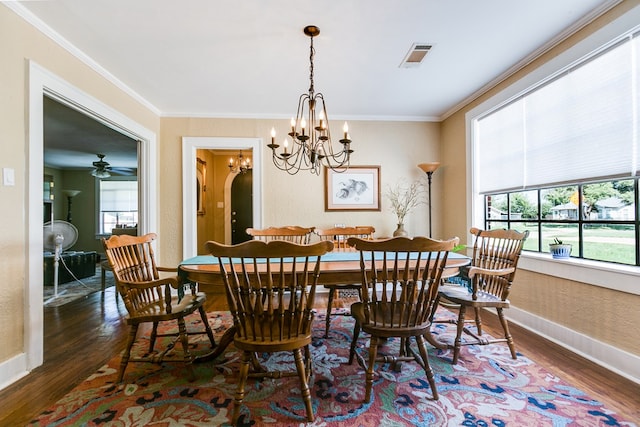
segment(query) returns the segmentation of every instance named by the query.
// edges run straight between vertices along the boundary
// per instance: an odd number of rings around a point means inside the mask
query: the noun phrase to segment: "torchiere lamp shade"
[[[422,170],[427,174],[435,172],[439,166],[441,164],[438,162],[432,162],[428,163],[424,163],[418,164],[418,167]]]

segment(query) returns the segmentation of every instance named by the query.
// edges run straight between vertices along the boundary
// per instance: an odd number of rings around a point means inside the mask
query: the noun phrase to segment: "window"
[[[100,207],[99,214],[99,234],[111,234],[113,228],[122,227],[133,227],[137,226],[138,220],[138,183],[134,180],[117,180],[99,180],[99,203]]]
[[[525,251],[549,252],[548,246],[555,238],[572,245],[572,256],[587,259],[630,265],[640,265],[636,234],[640,227],[638,219],[636,196],[639,183],[638,179],[596,182],[569,186],[549,187],[521,192],[511,192],[485,195],[485,227],[489,229],[504,228],[516,229],[520,231],[529,230],[530,234],[524,246]]]
[[[548,245],[555,237],[573,245],[572,257],[639,266],[640,217],[638,207],[640,160],[640,31],[628,34],[494,109],[480,115],[472,121],[475,192],[483,198],[485,228],[529,229],[530,235],[524,249],[529,251],[548,252]]]

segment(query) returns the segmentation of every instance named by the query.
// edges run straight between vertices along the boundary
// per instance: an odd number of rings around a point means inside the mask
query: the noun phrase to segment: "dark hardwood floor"
[[[44,364],[25,377],[0,392],[0,426],[23,426],[62,397],[124,348],[126,329],[121,317],[126,312],[120,300],[116,302],[114,288],[109,288],[104,294],[97,292],[87,297],[61,307],[44,309],[45,329],[45,351]],[[640,386],[519,327],[512,325],[517,350],[590,395],[604,402],[608,408],[622,415],[628,420],[640,421]],[[207,304],[207,310],[221,310],[225,308],[224,299],[217,295],[210,295]],[[495,334],[498,326],[495,316],[482,317],[489,333]],[[326,302],[320,294],[317,299],[318,308],[326,307]]]

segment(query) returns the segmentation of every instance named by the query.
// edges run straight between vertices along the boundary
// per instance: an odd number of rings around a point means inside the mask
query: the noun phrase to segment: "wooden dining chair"
[[[351,310],[355,323],[349,358],[350,365],[356,355],[366,371],[365,403],[370,401],[375,371],[375,362],[394,363],[405,361],[415,361],[424,369],[434,400],[439,398],[432,369],[429,364],[425,337],[431,326],[431,316],[433,308],[437,302],[438,289],[449,251],[460,241],[457,237],[444,242],[422,237],[409,238],[403,237],[381,240],[365,240],[357,238],[349,238],[347,243],[360,252],[360,264],[362,273],[361,294],[362,301],[352,305]],[[390,337],[400,337],[400,352],[399,356],[378,354],[378,345]],[[367,363],[356,351],[357,342],[361,330],[370,335]],[[418,354],[410,345],[410,337],[414,337],[417,344]]]
[[[282,376],[298,376],[300,383],[300,392],[306,411],[308,421],[312,422],[314,418],[308,382],[312,371],[310,354],[311,328],[314,316],[313,307],[317,284],[320,272],[320,256],[333,249],[332,242],[320,242],[310,245],[299,245],[291,242],[275,240],[270,242],[250,241],[231,246],[208,241],[205,248],[218,260],[235,329],[234,344],[243,353],[239,374],[239,380],[235,395],[232,425],[236,425],[245,395],[245,387],[248,376],[278,378]],[[249,375],[250,362],[257,366],[254,354],[273,353],[283,351],[293,351],[296,371],[267,372],[261,368]]]
[[[332,241],[334,244],[334,250],[340,250],[351,249],[347,242],[348,238],[353,237],[358,237],[364,239],[373,239],[375,228],[372,226],[356,226],[354,227],[336,227],[325,229],[316,229],[315,232],[319,237],[321,241],[324,240]],[[354,291],[359,293],[361,287],[361,283],[344,283],[346,284],[328,285],[323,285],[325,289],[329,290],[326,314],[325,327],[325,333],[324,337],[327,338],[329,333],[334,300],[337,294],[344,293],[349,290]]]
[[[485,345],[502,342],[506,342],[510,350],[513,359],[517,358],[514,342],[510,333],[507,320],[504,316],[503,309],[508,308],[510,304],[508,298],[515,275],[519,258],[525,241],[528,236],[528,231],[521,233],[514,230],[483,230],[476,228],[471,228],[470,232],[475,235],[471,265],[468,269],[467,274],[471,282],[471,290],[464,286],[452,285],[444,285],[440,288],[439,297],[458,306],[459,311],[457,320],[447,320],[443,322],[457,323],[456,336],[454,346],[453,364],[457,363],[459,357],[461,346],[472,345]],[[481,308],[495,308],[504,332],[504,338],[493,339],[482,333]],[[465,319],[466,308],[471,306],[474,310],[474,319]],[[475,333],[464,325],[468,323],[474,323],[477,328]],[[462,342],[462,336],[463,332],[470,336],[470,340]]]
[[[199,334],[206,334],[213,348],[215,341],[203,307],[206,297],[204,293],[196,293],[194,287],[180,299],[176,292],[182,284],[177,274],[160,278],[160,272],[178,273],[176,268],[164,268],[156,265],[152,243],[158,237],[153,232],[140,237],[127,235],[114,236],[102,240],[108,261],[116,282],[116,287],[123,300],[128,313],[126,321],[130,328],[126,346],[121,361],[117,381],[121,383],[126,368],[129,362],[150,362],[154,363],[175,362],[182,362],[186,364],[189,380],[195,380],[192,364],[194,358],[189,347],[188,335]],[[142,323],[149,323],[153,325],[150,337],[148,354],[138,357],[131,357],[131,352],[139,327]],[[199,312],[203,330],[195,331],[186,331],[185,317],[195,312]],[[178,329],[177,333],[158,334],[158,327],[161,322],[176,322]],[[154,350],[157,337],[173,336],[174,340],[159,352]],[[182,359],[176,356],[164,357],[175,347],[176,341],[180,342],[182,349]]]
[[[282,240],[300,244],[308,244],[315,227],[287,226],[280,227],[272,227],[261,229],[247,228],[245,232],[255,240],[269,241],[276,240]]]

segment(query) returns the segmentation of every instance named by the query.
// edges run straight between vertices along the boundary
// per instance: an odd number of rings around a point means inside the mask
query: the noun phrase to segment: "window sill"
[[[518,268],[570,280],[576,281],[636,295],[640,295],[640,267],[620,265],[576,258],[562,259],[552,259],[550,254],[523,251],[519,263]]]

